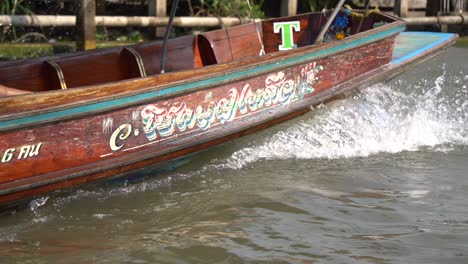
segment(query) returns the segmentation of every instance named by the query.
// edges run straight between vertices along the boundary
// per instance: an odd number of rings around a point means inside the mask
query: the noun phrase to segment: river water
[[[56,196],[37,199],[26,209],[4,213],[0,219],[0,263],[468,263],[468,49],[452,47],[443,54],[412,69],[385,84],[377,84],[349,97],[318,108],[309,114],[262,132],[226,144],[194,157],[184,167],[132,184],[117,183],[104,186],[85,187]]]

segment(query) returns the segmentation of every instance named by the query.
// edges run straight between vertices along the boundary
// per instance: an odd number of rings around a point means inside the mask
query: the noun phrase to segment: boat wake
[[[434,80],[432,85],[426,80],[421,81],[417,84],[406,85],[402,80],[389,84],[377,84],[356,94],[352,97],[334,102],[326,106],[321,106],[303,120],[295,123],[287,129],[278,132],[257,146],[244,148],[232,154],[222,166],[237,169],[249,164],[261,160],[288,159],[315,159],[322,158],[331,159],[355,157],[365,157],[379,153],[396,153],[404,151],[416,151],[425,149],[435,151],[449,151],[459,145],[464,146],[468,144],[468,94],[467,87],[468,75],[464,75],[447,78],[444,65],[443,74]]]

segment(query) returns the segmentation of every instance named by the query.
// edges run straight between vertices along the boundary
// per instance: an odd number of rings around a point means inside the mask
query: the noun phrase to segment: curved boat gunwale
[[[311,60],[316,60],[333,54],[337,54],[395,35],[404,30],[404,22],[395,19],[395,21],[377,28],[356,34],[342,40],[316,45],[306,46],[291,50],[271,53],[262,56],[245,58],[228,63],[211,65],[199,68],[167,73],[162,75],[154,75],[143,78],[136,78],[113,82],[70,89],[65,91],[58,90],[1,98],[0,103],[4,106],[0,110],[0,132],[26,127],[24,123],[28,126],[36,126],[92,114],[109,112],[128,107],[166,99],[223,84],[301,64]],[[143,99],[130,100],[125,103],[118,103],[111,106],[99,108],[98,110],[90,110],[73,114],[63,115],[59,118],[48,118],[41,121],[10,124],[12,120],[16,121],[20,119],[83,107],[95,104],[139,96],[166,91],[172,87],[187,84],[186,78],[191,78],[191,84],[217,78],[224,79],[208,84],[200,84],[181,91],[150,95]],[[35,106],[35,109],[28,109],[21,112],[17,111],[21,106],[28,107]],[[226,78],[226,76],[244,72],[238,76]],[[89,98],[101,93],[104,95],[95,98]],[[258,70],[257,67],[269,67],[268,69]],[[126,90],[127,86],[132,86],[132,90]],[[332,49],[343,47],[336,52]],[[289,60],[295,60],[285,64]],[[252,69],[255,73],[249,73]]]

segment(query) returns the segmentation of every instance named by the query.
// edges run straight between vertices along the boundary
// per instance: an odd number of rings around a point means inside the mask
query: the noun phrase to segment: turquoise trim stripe
[[[245,76],[261,72],[274,70],[276,68],[283,67],[294,64],[305,62],[321,56],[325,56],[351,48],[396,34],[404,30],[404,26],[400,26],[360,39],[324,50],[284,60],[280,64],[277,62],[258,67],[211,78],[209,79],[175,86],[160,90],[153,91],[145,93],[111,100],[57,111],[20,118],[0,122],[0,130],[4,130],[20,126],[29,125],[36,123],[54,119],[55,120],[71,116],[75,116],[80,114],[84,114],[95,111],[103,111],[108,110],[120,105],[124,105],[132,103],[137,103],[145,100],[152,99],[162,96],[184,91],[198,87],[215,84],[228,79],[238,79]]]
[[[396,65],[402,63],[415,57],[440,45],[446,41],[456,36],[456,34],[447,33],[427,32],[402,32],[398,38],[400,38],[401,38],[403,42],[410,42],[400,46],[406,46],[399,49],[398,44],[398,39],[397,40],[397,46],[394,52],[394,59],[390,62]]]

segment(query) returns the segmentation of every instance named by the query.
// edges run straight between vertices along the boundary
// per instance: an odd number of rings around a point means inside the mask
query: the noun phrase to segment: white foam
[[[45,205],[50,197],[46,196],[44,197],[38,198],[30,201],[28,206],[31,211],[35,211],[39,208]]]
[[[437,151],[450,148],[440,147],[447,144],[462,145],[468,145],[468,120],[467,116],[468,104],[466,89],[462,86],[454,97],[449,89],[444,89],[446,80],[445,71],[443,75],[437,78],[433,86],[428,88],[423,82],[422,87],[409,89],[410,93],[405,93],[390,85],[378,84],[368,88],[353,97],[342,100],[316,110],[317,114],[313,115],[307,120],[295,123],[288,129],[278,132],[259,145],[242,149],[236,152],[224,163],[222,167],[239,168],[259,160],[286,159],[309,159],[326,158],[331,159],[353,157],[364,157],[382,152],[391,153],[406,151],[415,151],[425,147]],[[402,86],[401,82],[396,86]]]

